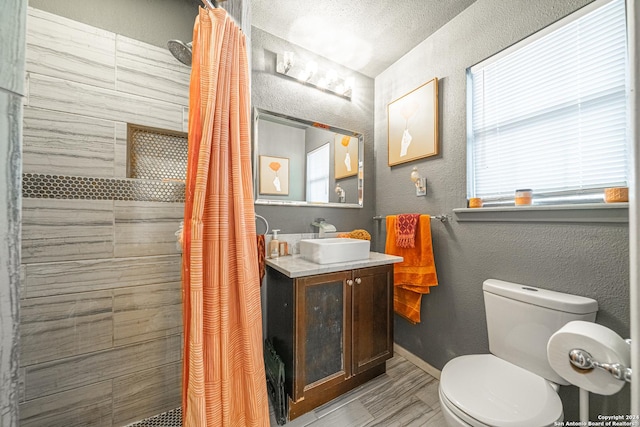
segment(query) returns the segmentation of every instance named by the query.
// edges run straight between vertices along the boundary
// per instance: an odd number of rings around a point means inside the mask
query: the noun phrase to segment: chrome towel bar
[[[431,219],[435,219],[440,221],[442,222],[446,222],[448,221],[450,216],[446,214],[442,214],[440,215],[430,216]],[[375,221],[381,221],[385,219],[387,217],[379,215],[378,215],[373,217],[374,222]]]

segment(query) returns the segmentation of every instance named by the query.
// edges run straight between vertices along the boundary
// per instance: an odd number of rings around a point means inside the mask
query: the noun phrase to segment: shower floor
[[[181,407],[173,410],[145,419],[129,425],[126,427],[182,427],[182,418]]]

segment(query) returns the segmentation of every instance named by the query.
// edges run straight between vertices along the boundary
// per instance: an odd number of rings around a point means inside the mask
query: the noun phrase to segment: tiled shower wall
[[[71,177],[109,178],[107,186],[126,179],[126,123],[130,123],[186,132],[189,70],[163,49],[29,7],[27,22],[27,96],[24,109],[23,173],[43,178],[37,190],[23,198],[22,223],[20,397],[20,426],[120,426],[178,407],[181,399],[181,314],[180,255],[176,248],[174,234],[183,216],[182,202],[98,199],[84,186],[81,190],[70,184],[66,198],[52,198],[47,181]]]

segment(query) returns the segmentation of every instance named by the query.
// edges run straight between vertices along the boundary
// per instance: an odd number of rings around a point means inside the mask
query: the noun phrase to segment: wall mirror
[[[363,134],[308,120],[296,118],[254,107],[253,164],[255,204],[357,208],[363,208],[363,187],[364,171]]]

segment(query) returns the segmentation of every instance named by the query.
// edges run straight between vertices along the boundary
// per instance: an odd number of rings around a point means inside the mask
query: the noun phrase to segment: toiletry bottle
[[[279,256],[284,256],[288,255],[288,243],[286,242],[280,242],[279,245]]]
[[[269,247],[268,254],[270,258],[278,258],[279,256],[279,242],[277,238],[277,233],[281,230],[277,229],[273,229],[273,237],[269,243]]]

